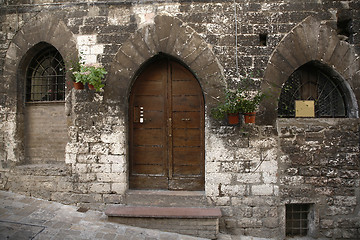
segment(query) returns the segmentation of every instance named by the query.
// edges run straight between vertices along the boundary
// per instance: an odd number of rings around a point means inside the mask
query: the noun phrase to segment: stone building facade
[[[360,239],[360,202],[359,153],[360,135],[358,106],[360,98],[360,2],[356,0],[298,0],[191,1],[185,0],[155,1],[70,1],[24,0],[20,1],[0,0],[0,161],[0,188],[41,198],[101,210],[110,204],[131,204],[129,194],[135,194],[130,179],[130,148],[133,143],[130,137],[129,97],[139,75],[162,59],[167,59],[182,66],[198,80],[203,96],[203,127],[199,136],[203,150],[203,185],[200,193],[207,199],[204,205],[221,208],[220,231],[229,234],[282,239],[291,235],[292,223],[297,221],[306,223],[300,228],[304,235],[314,238],[343,239]],[[311,118],[292,117],[280,105],[289,98],[284,92],[287,85],[298,73],[307,69],[333,84],[326,97],[336,91],[340,93],[330,99],[323,99],[325,112]],[[224,96],[224,89],[242,86],[242,76],[253,74],[252,90],[262,90],[268,96],[260,105],[256,124],[231,126],[212,118],[210,112]],[[60,55],[65,68],[60,70],[66,79],[61,96],[43,92],[42,101],[32,101],[29,79],[36,75],[33,65],[46,51]],[[79,55],[88,63],[102,63],[108,72],[104,89],[100,92],[73,89],[67,65]],[[168,188],[170,196],[174,190],[188,190],[180,184]],[[317,85],[319,95],[327,88]],[[336,114],[336,104],[340,104],[342,111]],[[298,210],[305,215],[296,217]],[[191,190],[182,193],[191,196]]]

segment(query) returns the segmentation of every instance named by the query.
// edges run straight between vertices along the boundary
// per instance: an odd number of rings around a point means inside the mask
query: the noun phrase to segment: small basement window
[[[286,236],[307,236],[309,231],[309,226],[310,218],[309,214],[311,205],[309,204],[287,204],[286,207]]]

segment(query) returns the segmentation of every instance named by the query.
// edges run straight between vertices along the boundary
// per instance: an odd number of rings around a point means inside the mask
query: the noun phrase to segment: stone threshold
[[[221,210],[217,208],[210,208],[188,207],[151,207],[145,206],[147,207],[141,206],[113,206],[106,209],[105,214],[109,217],[123,217],[154,218],[184,218],[213,219],[220,218],[222,215]]]
[[[204,196],[206,192],[202,191],[178,191],[160,190],[129,190],[125,193],[128,195],[139,195],[139,196],[144,195],[148,195],[167,196]]]

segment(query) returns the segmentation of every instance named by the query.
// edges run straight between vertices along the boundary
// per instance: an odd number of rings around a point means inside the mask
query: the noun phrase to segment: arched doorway
[[[178,62],[165,57],[161,57],[147,66],[136,79],[131,91],[129,101],[129,124],[130,184],[131,189],[191,190],[204,190],[204,178],[205,174],[204,159],[204,98],[200,84],[191,72]]]

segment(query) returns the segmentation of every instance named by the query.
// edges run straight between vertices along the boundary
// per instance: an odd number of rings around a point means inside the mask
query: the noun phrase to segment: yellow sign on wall
[[[315,117],[315,105],[313,100],[296,100],[295,103],[295,117]]]

